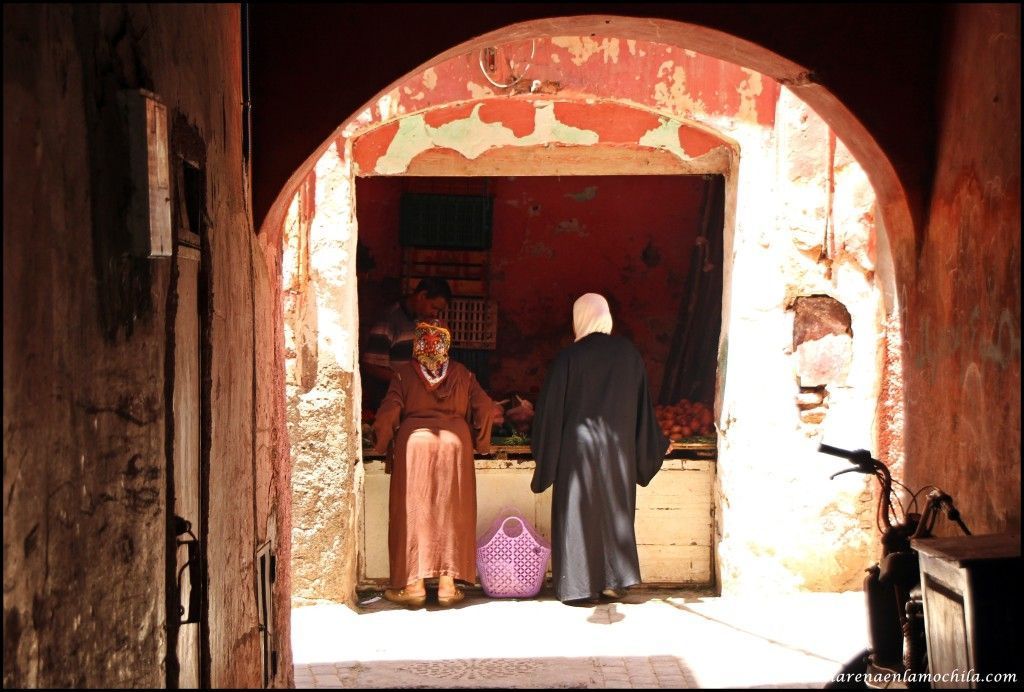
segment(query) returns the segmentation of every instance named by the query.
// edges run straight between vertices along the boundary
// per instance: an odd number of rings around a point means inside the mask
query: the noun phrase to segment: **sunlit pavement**
[[[492,600],[479,591],[467,591],[467,600],[447,610],[430,601],[423,610],[406,610],[368,593],[360,594],[364,604],[356,610],[336,603],[293,608],[292,635],[296,688],[820,688],[867,643],[864,595],[859,592],[723,598],[685,590],[632,589],[622,601],[575,607],[561,604],[546,590],[533,600]]]

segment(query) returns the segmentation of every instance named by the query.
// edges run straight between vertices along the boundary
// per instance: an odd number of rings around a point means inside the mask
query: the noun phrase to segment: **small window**
[[[178,196],[176,212],[176,225],[178,233],[178,242],[198,248],[202,236],[210,226],[206,208],[206,196],[205,173],[200,166],[184,158],[179,158],[179,164],[177,168],[177,186]]]

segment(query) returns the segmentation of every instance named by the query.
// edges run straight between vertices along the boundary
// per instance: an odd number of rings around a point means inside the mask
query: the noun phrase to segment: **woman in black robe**
[[[641,581],[634,526],[637,484],[645,487],[660,469],[669,444],[659,428],[650,396],[645,365],[636,347],[625,337],[611,335],[612,320],[606,299],[597,294],[585,294],[577,300],[572,311],[576,341],[560,352],[552,364],[536,405],[530,444],[536,463],[531,489],[538,494],[553,485],[551,525],[553,587],[561,602],[596,599],[601,594],[614,597]]]

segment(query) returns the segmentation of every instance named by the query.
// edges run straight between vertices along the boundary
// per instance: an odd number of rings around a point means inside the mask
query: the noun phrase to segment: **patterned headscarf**
[[[413,356],[420,366],[421,372],[429,384],[434,385],[440,382],[447,373],[451,340],[451,332],[437,320],[419,322],[416,326],[413,342]]]
[[[576,342],[594,332],[610,334],[612,329],[612,319],[607,301],[603,296],[595,293],[587,293],[578,298],[574,304],[573,311],[573,324]]]

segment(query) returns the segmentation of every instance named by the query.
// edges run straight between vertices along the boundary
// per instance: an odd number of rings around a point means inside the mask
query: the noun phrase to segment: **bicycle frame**
[[[967,535],[971,535],[948,494],[933,486],[927,486],[914,493],[900,483],[911,494],[907,507],[894,498],[893,479],[887,466],[863,449],[851,451],[821,443],[817,451],[848,460],[854,467],[832,474],[831,478],[852,472],[874,475],[881,487],[875,521],[881,534],[882,554],[879,562],[868,568],[864,583],[869,620],[870,648],[863,657],[864,672],[919,674],[927,671],[927,656],[918,554],[911,546],[911,539],[930,537],[941,512]],[[922,513],[909,511],[916,507],[918,494],[930,487]],[[924,677],[915,674],[911,679]]]

